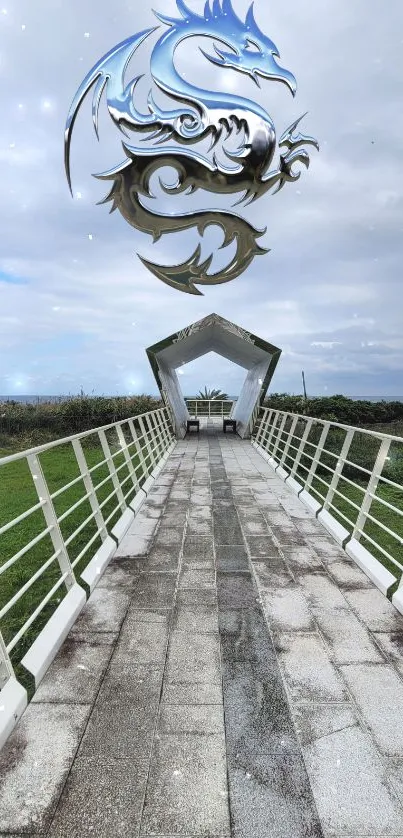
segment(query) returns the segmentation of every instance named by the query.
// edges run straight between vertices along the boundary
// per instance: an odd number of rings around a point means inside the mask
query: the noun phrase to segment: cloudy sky
[[[105,185],[91,176],[122,162],[121,136],[110,121],[103,102],[99,144],[91,126],[90,96],[80,112],[72,143],[73,201],[67,187],[63,164],[63,125],[74,93],[89,69],[114,45],[155,22],[151,5],[169,15],[175,11],[174,0],[114,0],[108,4],[85,0],[70,5],[63,0],[0,0],[0,99],[2,111],[0,130],[0,394],[62,394],[69,393],[124,394],[156,391],[143,348],[214,311],[282,348],[283,353],[271,388],[276,391],[301,392],[301,369],[305,370],[309,393],[403,397],[403,331],[402,276],[403,207],[403,4],[397,0],[304,0],[255,0],[255,15],[261,27],[279,46],[282,65],[297,75],[298,93],[294,100],[285,86],[263,81],[261,92],[245,77],[210,66],[199,52],[184,42],[177,66],[195,85],[201,77],[209,90],[236,91],[259,102],[270,112],[279,134],[306,110],[304,130],[320,139],[320,155],[313,149],[311,168],[278,195],[267,195],[248,210],[248,218],[268,231],[262,241],[272,252],[256,260],[244,275],[231,283],[205,289],[204,298],[181,294],[149,274],[136,256],[137,252],[158,263],[185,261],[197,244],[197,235],[179,234],[152,245],[150,238],[131,229],[117,212],[110,216],[106,206],[95,206],[105,195]],[[205,385],[218,386],[235,395],[242,379],[242,370],[211,355],[183,369],[183,390],[189,395]],[[129,67],[130,77],[149,72],[149,47]],[[203,247],[206,254],[221,243],[218,229],[208,232]],[[248,0],[233,0],[239,15],[245,15]],[[196,11],[202,11],[203,0],[188,0]]]

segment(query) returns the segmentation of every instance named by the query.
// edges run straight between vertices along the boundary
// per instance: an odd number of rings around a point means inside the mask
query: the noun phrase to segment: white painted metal
[[[26,690],[22,686],[14,677],[10,677],[5,685],[1,690],[0,699],[1,704],[0,721],[0,750],[16,725],[26,708],[28,699]]]
[[[367,487],[362,505],[353,532],[353,537],[359,542],[363,534],[365,525],[380,481],[389,452],[392,440],[390,439],[382,439],[380,447],[373,471]]]
[[[284,478],[292,461],[290,476],[285,479],[307,507],[312,510],[327,529],[359,564],[383,591],[390,580],[403,580],[403,562],[397,551],[403,546],[403,486],[385,475],[385,467],[390,460],[391,446],[403,452],[403,438],[327,421],[265,408],[254,436],[254,443],[276,471]],[[359,462],[352,446],[359,434],[362,447],[365,451],[365,441],[379,440],[379,448],[372,470]],[[331,430],[345,434],[340,454],[331,449]],[[318,442],[312,441],[311,431],[315,425],[321,431]],[[397,525],[391,526],[383,512],[393,512]],[[382,490],[389,486],[395,490],[391,499],[382,495]],[[334,467],[328,466],[322,455],[333,458]],[[361,477],[352,478],[345,472],[348,468]],[[390,565],[396,567],[396,577],[390,574]],[[388,570],[381,564],[381,560],[388,560]],[[389,540],[381,540],[382,533],[390,536]],[[317,473],[320,465],[322,474]]]
[[[83,481],[96,524],[98,532],[103,542],[108,538],[108,534],[104,519],[99,504],[90,472],[84,454],[81,441],[78,439],[73,439],[72,444]]]
[[[0,690],[2,690],[4,686],[10,677],[12,677],[14,673],[12,664],[9,656],[7,650],[6,645],[4,641],[2,633],[0,631]]]
[[[39,500],[43,505],[43,513],[55,552],[54,557],[58,560],[61,572],[64,578],[66,586],[68,590],[74,585],[75,579],[73,570],[54,507],[50,492],[47,485],[39,458],[35,455],[28,455],[27,458],[28,465],[31,472]]]
[[[127,508],[123,493],[116,470],[114,459],[104,430],[100,430],[98,434],[101,444],[105,459],[111,478],[118,503],[119,508],[123,514]]]
[[[205,416],[212,417],[225,417],[230,415],[236,403],[236,400],[217,400],[189,399],[185,399],[186,405],[190,415],[195,418]]]
[[[36,688],[38,686],[49,666],[84,606],[86,602],[86,594],[82,587],[76,583],[69,591],[38,636],[20,663],[34,676]]]

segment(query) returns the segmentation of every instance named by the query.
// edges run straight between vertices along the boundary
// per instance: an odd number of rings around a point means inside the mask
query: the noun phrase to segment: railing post
[[[272,457],[274,459],[276,455],[281,441],[288,415],[285,413],[280,424],[279,431],[273,451]]]
[[[125,438],[121,423],[116,426],[117,430],[117,433],[121,449],[124,456],[134,488],[137,490],[140,488],[134,468],[132,460]]]
[[[108,534],[103,515],[101,510],[99,504],[92,479],[80,440],[76,439],[72,441],[72,445],[83,481],[86,492],[89,496],[89,501],[101,540],[104,541],[108,538]]]
[[[65,577],[65,583],[67,590],[70,590],[76,582],[75,576],[65,544],[49,489],[47,485],[39,458],[35,455],[28,455],[27,460],[28,464],[38,496],[40,502],[44,502],[42,509],[47,527],[51,528],[49,534],[58,559],[60,570]]]
[[[166,448],[168,448],[173,439],[173,436],[168,422],[169,416],[167,410],[162,410],[161,413],[163,426],[165,430],[165,440]]]
[[[167,414],[165,410],[161,410],[160,413],[161,425],[161,429],[163,432],[165,453],[171,441],[171,434],[168,423]]]
[[[148,435],[149,431],[149,428],[146,430],[142,416],[138,416],[138,420],[141,432],[148,455],[150,461],[150,465],[149,474],[154,469],[155,463],[154,457],[152,449]]]
[[[157,465],[163,457],[165,446],[165,437],[162,416],[160,411],[157,411],[150,414],[150,419],[154,426],[154,431],[156,436],[157,450],[158,459],[157,460]]]
[[[142,477],[145,477],[149,472],[144,457],[140,440],[139,440],[137,432],[135,428],[133,419],[129,420],[129,424],[136,450],[142,469]]]
[[[355,430],[353,429],[347,431],[341,452],[339,456],[333,476],[324,503],[324,510],[328,511],[333,501],[334,496],[336,492],[341,474],[354,436]]]
[[[114,463],[105,431],[101,430],[98,433],[104,455],[112,481],[120,507],[122,512],[126,511],[127,507],[116,471],[115,463]]]
[[[14,676],[14,672],[10,657],[9,657],[5,643],[1,631],[0,632],[0,690],[3,688],[9,679],[9,678]]]
[[[277,422],[280,415],[280,412],[275,410],[273,416],[271,420],[271,424],[268,437],[266,441],[266,446],[267,446],[265,450],[270,454],[270,447],[276,427]]]
[[[330,427],[330,423],[326,422],[323,427],[320,439],[313,458],[307,480],[305,486],[306,490],[309,491],[316,473],[317,468],[319,464],[320,457],[323,451]]]
[[[263,414],[258,430],[256,434],[255,439],[256,444],[260,445],[262,439],[265,432],[267,428],[270,423],[273,412],[274,411],[269,409],[265,408]]]
[[[288,435],[288,438],[280,462],[280,466],[284,466],[291,444],[294,434],[296,426],[298,420],[298,416],[294,416]]]
[[[306,420],[306,425],[302,436],[297,454],[291,470],[291,477],[295,478],[299,466],[304,452],[305,446],[309,436],[314,421],[313,417]],[[304,486],[306,481],[304,479]]]
[[[375,494],[386,460],[388,456],[392,439],[383,439],[381,443],[372,473],[366,489],[362,504],[353,532],[352,537],[359,541],[361,537],[373,500],[371,496]]]

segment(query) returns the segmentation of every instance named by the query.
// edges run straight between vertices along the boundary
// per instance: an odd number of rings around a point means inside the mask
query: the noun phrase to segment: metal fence
[[[390,571],[397,580],[401,580],[403,568],[403,438],[276,410],[264,409],[253,434],[253,442],[267,453],[280,474],[300,495],[303,491],[313,499],[315,512],[323,510],[331,514],[339,524],[343,546],[353,539],[361,544]]]
[[[111,537],[125,514],[129,513],[140,491],[173,444],[173,434],[166,408],[155,411],[0,459],[0,690],[13,674],[15,668],[73,586],[86,587],[81,576],[107,539],[113,544]]]
[[[196,417],[223,417],[231,415],[235,402],[234,400],[210,400],[190,399],[186,399],[186,404],[190,415]]]

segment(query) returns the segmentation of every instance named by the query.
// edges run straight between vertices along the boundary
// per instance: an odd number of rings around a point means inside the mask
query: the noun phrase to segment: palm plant
[[[205,386],[204,393],[201,389],[195,398],[207,401],[223,401],[228,400],[228,395],[220,390],[218,389],[209,389]]]

